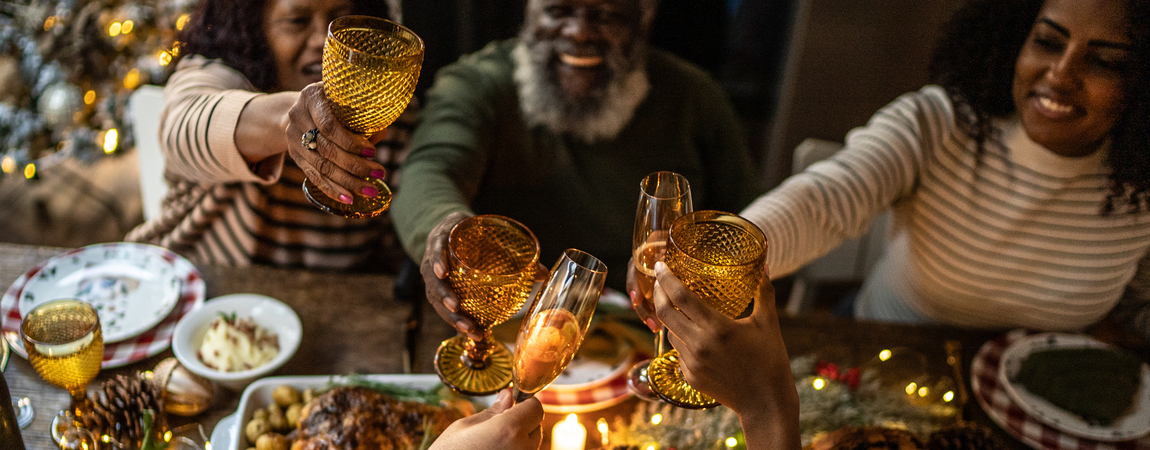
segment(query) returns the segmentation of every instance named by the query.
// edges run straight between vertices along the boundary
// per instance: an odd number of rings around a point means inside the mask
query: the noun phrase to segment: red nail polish
[[[351,204],[353,201],[351,197],[345,194],[340,194],[339,196],[339,200],[343,203],[347,204]]]
[[[378,190],[374,188],[368,187],[362,189],[362,192],[365,196],[370,197],[374,197],[378,194]]]
[[[369,175],[373,178],[380,179],[384,178],[385,174],[386,173],[382,170],[372,170]]]
[[[367,157],[374,157],[376,154],[376,150],[373,148],[366,148],[360,153],[364,156]]]

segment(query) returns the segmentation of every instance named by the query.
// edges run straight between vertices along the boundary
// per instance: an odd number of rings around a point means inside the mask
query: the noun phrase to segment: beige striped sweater
[[[1080,159],[1057,156],[1029,139],[1016,119],[1000,123],[1001,138],[978,153],[972,140],[956,128],[952,104],[941,87],[932,86],[904,95],[874,115],[867,125],[849,132],[844,149],[829,160],[818,163],[752,203],[741,213],[762,227],[769,241],[768,260],[774,277],[785,275],[833,248],[845,238],[860,235],[875,216],[893,207],[893,228],[886,254],[866,280],[855,306],[859,318],[911,322],[936,322],[979,328],[1025,327],[1043,330],[1078,330],[1099,320],[1117,306],[1122,319],[1150,337],[1150,224],[1150,213],[1100,215],[1109,187],[1104,150]]]
[[[308,202],[301,190],[304,173],[283,153],[250,166],[243,160],[233,138],[241,109],[258,94],[243,75],[219,61],[193,55],[182,60],[164,89],[165,105],[160,122],[160,140],[165,159],[165,177],[170,187],[160,216],[139,226],[128,234],[127,241],[145,242],[167,247],[197,262],[241,266],[256,264],[324,269],[395,270],[403,257],[388,214],[366,220],[342,218],[322,212]],[[407,147],[415,115],[412,108],[391,126],[389,136],[377,146],[377,159],[388,168],[389,186],[396,187],[395,171]]]

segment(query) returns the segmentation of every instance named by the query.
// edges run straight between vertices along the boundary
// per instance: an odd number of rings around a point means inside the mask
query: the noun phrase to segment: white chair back
[[[164,157],[160,149],[159,136],[159,122],[163,104],[163,87],[154,85],[142,85],[130,97],[128,106],[132,123],[133,134],[136,145],[144,219],[150,220],[160,215],[161,203],[169,188],[164,180]]]

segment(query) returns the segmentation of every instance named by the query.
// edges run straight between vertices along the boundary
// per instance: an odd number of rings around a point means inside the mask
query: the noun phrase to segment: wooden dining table
[[[303,325],[302,343],[294,356],[272,375],[301,375],[434,373],[433,354],[441,341],[454,335],[454,330],[436,315],[423,298],[396,299],[394,274],[355,274],[260,267],[233,267],[198,265],[207,287],[206,299],[233,293],[259,293],[281,300],[297,312]],[[812,354],[845,367],[859,366],[883,349],[897,346],[909,348],[925,355],[933,372],[950,373],[944,343],[952,340],[961,344],[962,366],[969,370],[971,359],[982,344],[999,335],[1001,331],[979,331],[933,326],[913,326],[845,320],[819,314],[780,318],[783,336],[791,357]],[[36,412],[35,421],[22,432],[27,448],[49,450],[56,448],[48,433],[53,414],[69,405],[68,393],[43,381],[25,359],[13,357],[3,375],[13,396],[30,397]],[[0,243],[0,288],[5,288],[36,264],[69,249]],[[169,416],[171,426],[200,423],[209,434],[220,419],[236,411],[241,393],[220,389],[210,410],[193,417]],[[965,406],[964,417],[993,431],[1010,448],[1029,448],[994,424],[973,399]],[[629,417],[640,400],[633,398],[606,409],[580,415],[580,420],[594,436],[594,422],[599,418]],[[150,370],[172,354],[170,349],[155,356],[119,368],[102,371],[90,388],[116,375]],[[1149,353],[1142,342],[1105,325],[1089,331],[1097,337],[1135,350],[1145,360]],[[549,431],[563,415],[546,414],[543,425],[544,448],[549,448]],[[969,376],[963,381],[969,390]]]

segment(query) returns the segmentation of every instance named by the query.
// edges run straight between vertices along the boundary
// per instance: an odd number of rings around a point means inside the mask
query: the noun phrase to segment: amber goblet
[[[523,306],[531,292],[539,260],[539,244],[532,232],[514,219],[496,215],[479,215],[463,220],[451,230],[448,240],[448,281],[458,300],[460,311],[473,318],[476,324],[476,333],[484,337],[478,341],[464,336],[457,336],[443,342],[436,352],[435,361],[436,370],[443,382],[454,390],[467,395],[490,395],[508,386],[512,379],[512,356],[507,347],[490,336],[491,328],[509,319]]]
[[[716,211],[698,211],[682,216],[673,223],[668,239],[665,262],[670,270],[690,289],[697,294],[711,307],[734,319],[744,312],[753,299],[762,277],[767,243],[761,231],[754,224],[735,214]],[[701,409],[719,405],[713,398],[692,388],[684,379],[679,366],[679,352],[673,349],[662,354],[652,361],[648,370],[649,381],[652,389],[664,401],[683,408]]]
[[[329,26],[322,57],[322,75],[325,96],[331,102],[335,116],[348,130],[369,136],[386,128],[405,110],[413,94],[423,61],[424,44],[420,37],[410,30],[391,21],[368,16],[346,16],[334,19]],[[379,192],[376,197],[367,197],[356,192],[350,205],[330,199],[313,183],[305,178],[303,188],[307,198],[317,207],[327,212],[351,218],[365,218],[377,216],[389,207],[393,195],[383,180],[368,177],[367,181],[371,182]]]
[[[74,422],[84,411],[87,406],[86,395],[86,386],[100,372],[104,347],[99,319],[96,310],[89,303],[74,299],[61,299],[47,302],[37,306],[24,315],[21,324],[21,335],[30,362],[41,378],[53,385],[68,390],[72,400],[69,409],[56,416],[52,424],[51,432],[55,442],[61,443],[67,433],[77,426]]]

